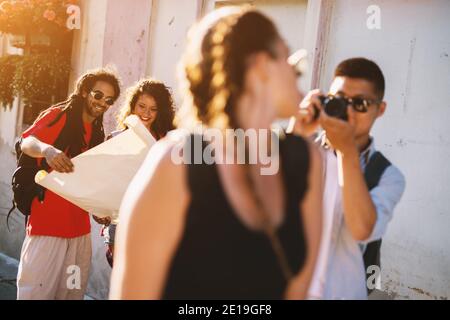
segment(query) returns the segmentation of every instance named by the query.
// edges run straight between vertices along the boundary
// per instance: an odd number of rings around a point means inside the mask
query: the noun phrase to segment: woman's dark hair
[[[89,71],[80,77],[77,81],[74,91],[67,100],[59,103],[50,109],[60,108],[61,112],[48,126],[50,127],[57,123],[64,114],[66,115],[66,123],[60,134],[54,144],[55,147],[63,151],[67,151],[71,158],[81,153],[83,149],[87,147],[83,137],[85,133],[82,116],[87,100],[83,97],[83,93],[90,93],[92,89],[98,81],[103,81],[109,83],[114,89],[114,101],[120,96],[120,80],[113,72],[105,68],[102,68]],[[105,137],[103,126],[103,114],[92,122],[92,134],[89,146],[91,148],[103,142]],[[38,120],[44,116],[49,109],[39,115]]]
[[[166,86],[163,82],[153,79],[142,79],[127,90],[127,95],[125,103],[117,117],[119,129],[124,129],[125,127],[124,120],[131,114],[133,114],[139,97],[144,94],[154,97],[158,111],[155,121],[152,123],[151,128],[160,138],[165,136],[167,132],[174,129],[174,123],[173,125],[175,111],[174,108],[174,104],[170,88]]]
[[[187,83],[187,90],[192,100],[191,102],[196,109],[197,119],[208,125],[223,128],[230,127],[234,128],[238,126],[235,118],[233,109],[244,88],[244,79],[249,59],[252,54],[263,52],[268,53],[271,57],[276,58],[275,45],[280,36],[273,22],[260,12],[251,9],[235,8],[222,8],[212,13],[201,21],[199,26],[191,30],[190,47],[185,54],[181,72]]]

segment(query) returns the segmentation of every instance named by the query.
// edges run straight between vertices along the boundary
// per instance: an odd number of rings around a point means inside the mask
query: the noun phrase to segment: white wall
[[[150,45],[147,69],[147,74],[164,82],[174,89],[177,101],[180,102],[181,98],[178,92],[178,86],[176,72],[176,68],[186,44],[186,36],[188,31],[191,26],[197,19],[197,13],[201,10],[199,1],[189,0],[154,0],[150,36]],[[292,50],[303,47],[303,39],[306,16],[307,0],[258,0],[250,2],[257,8],[272,18],[279,28],[280,32],[285,39]],[[216,1],[210,0],[207,1],[204,9],[206,14],[215,7]],[[228,4],[243,4],[243,1],[229,1]]]
[[[305,47],[304,41],[304,37],[306,21],[306,17],[308,1],[306,0],[258,0],[254,2],[254,6],[273,20],[279,32],[288,45],[292,53],[297,50]],[[299,85],[303,90],[306,90],[305,78],[300,78]]]
[[[70,84],[69,91],[72,91],[74,83],[78,77],[86,71],[103,65],[103,41],[105,35],[107,4],[107,0],[85,0],[80,2],[81,10],[81,20],[82,24],[80,30],[75,30],[72,53],[72,71],[69,83]]]
[[[450,298],[450,292],[450,184],[450,126],[450,89],[450,0],[423,1],[419,0],[374,1],[370,0],[335,0],[327,48],[325,72],[322,76],[321,87],[327,89],[332,77],[333,68],[343,59],[356,56],[363,56],[375,60],[381,67],[385,74],[387,86],[386,97],[388,108],[384,117],[376,123],[373,133],[376,138],[376,146],[404,172],[407,182],[406,191],[384,238],[382,249],[382,289],[396,293],[399,298]],[[381,8],[381,30],[368,30],[366,26],[366,8],[374,3]]]
[[[259,0],[254,3],[255,7],[273,19],[281,35],[287,42],[292,51],[303,47],[304,31],[306,19],[307,0]]]
[[[173,89],[176,96],[176,101],[180,101],[180,97],[177,93],[177,66],[186,44],[186,35],[191,25],[196,21],[198,6],[198,1],[190,0],[154,0],[151,21],[149,47],[149,53],[147,63],[147,75],[162,81],[167,85]]]

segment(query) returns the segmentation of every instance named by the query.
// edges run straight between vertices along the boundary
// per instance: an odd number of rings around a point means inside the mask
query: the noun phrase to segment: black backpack
[[[38,171],[43,170],[48,170],[49,167],[44,158],[39,167],[38,164],[37,159],[31,157],[23,153],[21,149],[22,137],[15,145],[17,167],[12,176],[12,180],[11,182],[13,194],[12,207],[7,215],[7,226],[9,231],[9,218],[16,207],[25,217],[25,227],[27,224],[28,218],[31,212],[31,205],[35,197],[38,197],[39,201],[43,202],[45,193],[45,188],[35,183],[35,176]]]
[[[364,173],[366,183],[369,191],[377,186],[383,174],[387,167],[391,165],[390,161],[383,156],[380,152],[375,152],[369,160]],[[365,269],[366,279],[368,278],[367,269],[369,266],[374,265],[380,267],[380,251],[382,240],[380,239],[375,241],[368,243],[364,252],[363,257]],[[368,289],[369,294],[372,290]]]
[[[49,167],[44,157],[39,166],[37,159],[24,154],[21,149],[22,137],[15,144],[17,167],[13,174],[11,183],[13,194],[12,206],[7,216],[7,226],[9,231],[9,223],[8,223],[10,216],[16,208],[25,216],[25,228],[27,225],[28,219],[31,213],[31,207],[33,200],[37,197],[40,202],[44,202],[45,192],[45,188],[35,183],[35,174],[41,170],[49,171]],[[62,133],[67,127],[67,121],[54,144],[58,149],[65,150],[64,146],[68,145],[67,139],[62,139]],[[52,126],[60,120],[63,113],[61,113],[47,126]]]

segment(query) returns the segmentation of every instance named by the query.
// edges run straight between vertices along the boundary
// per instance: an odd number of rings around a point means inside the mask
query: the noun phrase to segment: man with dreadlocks
[[[43,202],[35,198],[32,203],[30,218],[27,224],[26,237],[23,244],[17,279],[18,299],[83,299],[88,279],[91,257],[90,220],[87,212],[46,189]],[[104,141],[103,114],[116,101],[120,94],[119,79],[111,72],[105,69],[98,69],[86,73],[77,81],[75,90],[67,100],[42,112],[32,126],[22,134],[21,148],[23,153],[35,159],[38,166],[66,173],[72,172],[76,169],[70,159]]]

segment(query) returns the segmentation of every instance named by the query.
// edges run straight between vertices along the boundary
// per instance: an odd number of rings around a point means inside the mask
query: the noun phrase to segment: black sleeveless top
[[[186,217],[184,232],[169,269],[163,299],[282,299],[286,288],[286,282],[270,242],[265,233],[248,229],[239,219],[227,199],[218,174],[216,165],[202,164],[188,164],[188,183],[191,195],[191,200]],[[277,232],[291,269],[296,275],[304,264],[306,252],[305,238],[299,205],[307,188],[307,175],[309,167],[309,159],[308,146],[302,138],[288,134],[284,139],[280,140],[280,168],[286,188],[284,220]]]

